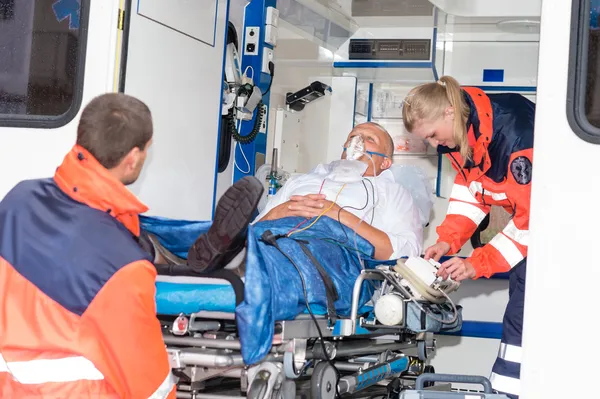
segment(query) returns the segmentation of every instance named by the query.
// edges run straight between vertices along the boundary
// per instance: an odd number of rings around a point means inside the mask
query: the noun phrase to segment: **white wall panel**
[[[538,64],[538,42],[446,42],[445,65],[443,74],[453,76],[463,85],[514,86],[536,86]],[[504,82],[483,82],[483,69],[504,69]]]
[[[203,0],[199,1],[179,0],[138,0],[138,15],[143,16],[205,43],[211,46],[215,45],[215,34],[217,26],[217,0]]]
[[[150,208],[149,214],[173,218],[181,218],[197,220],[210,220],[212,216],[218,133],[220,117],[221,81],[227,0],[218,0],[216,39],[213,47],[136,13],[132,14],[127,71],[126,92],[138,97],[147,103],[153,113],[154,127],[154,144],[146,166],[139,181],[132,186],[132,191],[140,197]],[[203,24],[205,17],[199,16],[194,23]]]

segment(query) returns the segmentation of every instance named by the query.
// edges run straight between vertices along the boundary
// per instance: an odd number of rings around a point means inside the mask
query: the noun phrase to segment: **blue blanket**
[[[278,320],[289,320],[306,311],[305,295],[298,272],[287,258],[277,249],[261,240],[262,234],[268,229],[275,235],[287,233],[305,219],[299,218],[286,218],[274,221],[259,222],[249,227],[248,232],[244,301],[236,308],[236,318],[244,362],[249,365],[259,362],[270,350],[274,332],[274,322]],[[335,304],[338,315],[346,316],[350,314],[353,286],[362,268],[354,244],[354,232],[341,226],[337,221],[324,217],[307,230],[278,240],[280,248],[295,261],[304,278],[310,308],[314,314],[326,314],[326,293],[324,283],[315,266],[304,253],[295,239],[302,239],[330,276],[337,290],[339,297]],[[180,221],[161,218],[141,217],[142,228],[156,235],[165,247],[181,257],[186,257],[188,249],[199,235],[209,229],[211,222]],[[381,263],[373,259],[374,248],[371,244],[359,236],[356,241],[366,268],[371,268]],[[363,306],[370,298],[370,285],[364,284],[359,306]]]

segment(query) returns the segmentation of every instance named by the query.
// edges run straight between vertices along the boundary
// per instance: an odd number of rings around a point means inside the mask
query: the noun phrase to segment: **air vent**
[[[431,47],[431,41],[427,39],[351,39],[349,46],[349,59],[352,60],[409,61],[427,61],[430,59]]]
[[[433,4],[426,0],[352,0],[352,17],[394,17],[417,16],[431,16],[433,13]]]

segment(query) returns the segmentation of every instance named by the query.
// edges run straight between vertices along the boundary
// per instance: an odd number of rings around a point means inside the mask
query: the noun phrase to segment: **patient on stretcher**
[[[353,230],[374,247],[373,259],[382,260],[396,259],[407,256],[420,256],[422,248],[423,224],[417,207],[408,191],[394,180],[392,173],[389,169],[392,164],[393,142],[386,130],[377,124],[369,122],[358,125],[350,132],[340,160],[327,164],[320,164],[309,173],[291,178],[268,202],[265,208],[253,223],[258,223],[292,217],[305,218],[303,222],[287,234],[309,231],[312,222],[317,218],[328,217]],[[244,249],[246,237],[246,231],[264,190],[262,185],[256,178],[246,178],[237,182],[223,195],[217,206],[213,223],[207,233],[200,235],[188,252],[187,264],[197,272],[210,272],[225,266]],[[143,243],[155,258],[155,263],[186,263],[161,247],[154,237],[143,234]],[[362,137],[366,154],[354,161],[348,161],[346,149],[353,137],[358,135]]]

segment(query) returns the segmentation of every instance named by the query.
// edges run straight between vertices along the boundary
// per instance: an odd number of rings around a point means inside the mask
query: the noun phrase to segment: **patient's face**
[[[387,147],[389,145],[390,139],[387,133],[375,125],[364,123],[355,127],[348,136],[346,142],[344,143],[344,147],[348,146],[352,138],[357,135],[362,135],[364,142],[366,151],[375,152],[385,154],[389,151]],[[391,160],[381,155],[371,154],[372,160],[367,156],[363,156],[358,160],[365,163],[369,166],[364,175],[377,175],[387,168],[391,165]],[[341,157],[342,159],[346,159],[347,154],[344,150]],[[373,169],[373,164],[375,164],[375,169]]]

